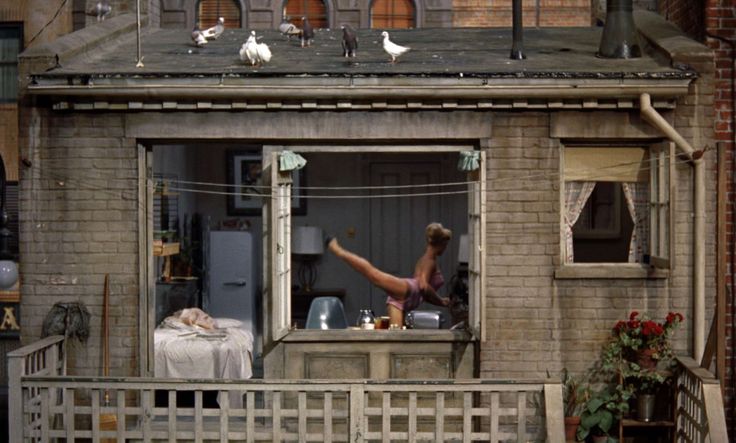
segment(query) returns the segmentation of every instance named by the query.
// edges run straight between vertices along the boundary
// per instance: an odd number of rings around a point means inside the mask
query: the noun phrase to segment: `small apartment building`
[[[85,51],[70,53],[67,39],[22,54],[28,107],[23,112],[21,155],[30,161],[21,171],[21,215],[24,340],[36,339],[51,303],[71,299],[84,302],[99,319],[104,275],[110,275],[112,299],[112,375],[154,374],[156,312],[160,263],[153,253],[154,236],[163,218],[157,185],[165,183],[176,196],[172,219],[179,228],[196,214],[205,230],[239,229],[252,235],[251,282],[257,289],[253,306],[256,359],[262,358],[265,378],[530,378],[567,368],[579,372],[590,366],[611,325],[634,308],[659,317],[674,310],[683,312],[687,321],[675,340],[678,351],[687,354],[702,352],[703,331],[712,314],[711,286],[714,280],[715,160],[711,147],[712,54],[652,13],[637,14],[645,55],[624,61],[596,57],[600,28],[535,29],[525,32],[526,60],[509,61],[509,30],[471,29],[421,29],[391,32],[392,39],[413,49],[393,65],[381,48],[378,31],[359,29],[360,51],[356,59],[342,58],[339,31],[319,31],[312,47],[304,48],[273,31],[259,33],[274,53],[270,63],[254,68],[239,61],[237,52],[249,31],[233,28],[203,48],[192,47],[188,31],[162,29],[143,34],[143,67],[136,67],[135,21],[123,15],[75,35],[87,42]],[[292,232],[299,226],[315,226],[337,235],[342,244],[396,275],[408,275],[421,248],[423,226],[436,220],[468,238],[468,321],[459,329],[391,331],[313,330],[300,328],[295,301],[305,294],[297,273],[299,258],[290,253]],[[386,297],[330,254],[318,257],[315,288],[340,294],[349,322],[363,309],[384,310]],[[93,321],[90,345],[71,350],[70,372],[93,375],[99,370],[99,324]],[[447,280],[458,270],[458,242],[454,240],[439,264]],[[287,150],[307,160],[303,169],[290,170],[279,165]],[[256,186],[243,178],[253,165],[261,174]],[[104,32],[122,35],[114,44],[104,44]]]

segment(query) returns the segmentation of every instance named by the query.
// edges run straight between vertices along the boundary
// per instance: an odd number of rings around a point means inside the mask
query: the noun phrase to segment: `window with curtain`
[[[234,0],[200,0],[197,7],[197,24],[200,29],[206,29],[215,26],[219,17],[224,17],[226,28],[239,28],[241,23],[241,12],[239,3]]]
[[[289,0],[285,3],[283,15],[285,19],[301,28],[301,17],[307,17],[313,28],[328,28],[327,11],[324,1],[320,0]]]
[[[565,263],[647,263],[653,255],[661,259],[656,263],[665,263],[669,256],[669,243],[670,153],[668,145],[648,147],[566,147],[564,153],[564,191],[563,228]]]
[[[415,27],[415,12],[414,3],[410,0],[374,0],[371,7],[371,28],[392,29],[411,28]]]
[[[17,102],[18,94],[18,55],[22,48],[22,31],[20,25],[4,24],[0,26],[0,102],[5,103],[12,103]]]

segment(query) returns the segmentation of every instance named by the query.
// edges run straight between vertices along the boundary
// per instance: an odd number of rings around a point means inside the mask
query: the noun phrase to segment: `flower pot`
[[[579,416],[568,416],[564,418],[565,432],[565,438],[566,442],[576,442],[576,434],[579,423],[580,425],[581,417]]]
[[[602,435],[598,436],[592,436],[592,439],[593,443],[607,443],[608,441],[608,436],[606,435]]]
[[[655,406],[655,394],[637,394],[637,417],[639,421],[650,422],[653,418]]]
[[[656,351],[652,349],[642,349],[637,351],[636,356],[636,362],[640,367],[642,369],[655,369],[657,365],[657,360],[653,357]]]

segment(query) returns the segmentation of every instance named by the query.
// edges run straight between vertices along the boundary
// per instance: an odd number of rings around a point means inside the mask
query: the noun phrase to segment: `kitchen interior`
[[[312,300],[324,297],[339,301],[348,327],[355,327],[366,310],[371,312],[381,326],[381,317],[386,315],[385,294],[326,250],[323,239],[328,235],[336,236],[342,246],[366,258],[381,269],[401,277],[412,276],[415,261],[424,252],[424,228],[429,222],[438,221],[453,231],[453,238],[439,262],[446,283],[438,294],[448,296],[453,292],[467,300],[466,277],[467,265],[461,262],[467,254],[468,195],[467,174],[458,170],[458,154],[445,152],[397,153],[375,152],[300,152],[307,165],[293,173],[294,185],[292,204],[292,328],[316,327],[306,323]],[[162,144],[152,146],[154,241],[154,263],[156,275],[156,325],[180,309],[197,307],[215,318],[230,318],[238,321],[238,326],[252,334],[253,377],[261,377],[263,311],[260,297],[262,285],[262,235],[261,195],[264,191],[260,165],[263,147],[241,143],[193,142],[186,144]],[[448,329],[457,324],[457,317],[443,308],[425,303],[417,310],[431,312],[433,320],[423,324],[419,317],[417,327]]]

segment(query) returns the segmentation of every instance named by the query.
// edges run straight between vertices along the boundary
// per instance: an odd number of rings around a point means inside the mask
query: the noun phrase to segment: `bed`
[[[252,378],[252,368],[253,337],[251,332],[241,328],[242,324],[239,320],[224,318],[215,318],[215,329],[208,330],[195,325],[188,325],[168,316],[154,332],[155,378],[224,379],[239,380]],[[242,407],[242,396],[231,395],[230,407]],[[223,399],[217,398],[220,404]]]

